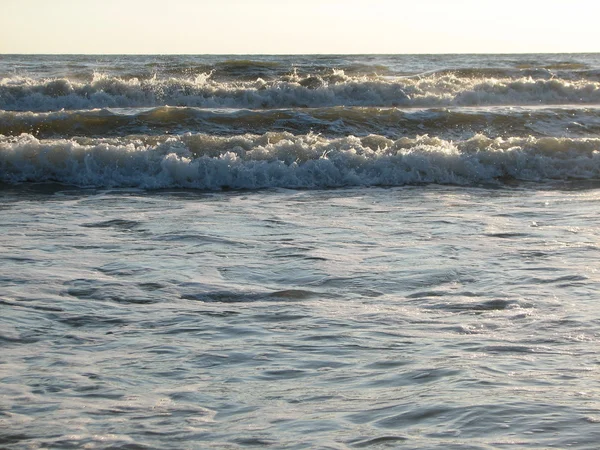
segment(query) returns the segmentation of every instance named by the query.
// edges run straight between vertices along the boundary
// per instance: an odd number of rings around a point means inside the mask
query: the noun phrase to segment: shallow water
[[[309,191],[280,190],[210,193],[196,191],[82,190],[56,186],[2,189],[2,348],[2,445],[6,447],[185,448],[271,446],[278,448],[538,448],[557,447],[594,448],[600,437],[600,413],[597,342],[600,330],[598,255],[600,235],[596,219],[598,188],[565,185],[488,189],[433,186]]]

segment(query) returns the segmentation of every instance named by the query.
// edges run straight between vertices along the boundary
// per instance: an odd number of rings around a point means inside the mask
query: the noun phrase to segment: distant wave
[[[97,74],[92,81],[84,82],[64,78],[40,80],[13,77],[0,80],[0,109],[20,111],[43,111],[125,107],[184,106],[217,108],[221,107],[262,109],[267,108],[353,106],[448,107],[457,106],[591,104],[600,103],[600,81],[590,79],[533,78],[529,77],[515,78],[464,76],[451,71],[408,77],[351,76],[340,70],[333,70],[326,74],[301,76],[294,72],[271,81],[262,80],[226,82],[213,80],[208,72],[195,77],[181,78],[124,79]]]
[[[157,188],[178,187],[205,189],[256,189],[276,187],[293,188],[318,188],[352,186],[391,186],[426,183],[476,185],[514,180],[542,181],[575,179],[586,180],[600,178],[600,139],[532,138],[491,139],[483,135],[456,142],[425,136],[392,140],[377,135],[328,139],[314,134],[296,136],[289,133],[267,133],[263,135],[222,137],[200,134],[189,134],[176,137],[154,136],[105,139],[80,138],[75,139],[39,140],[32,136],[0,137],[0,183],[57,182],[76,186]]]

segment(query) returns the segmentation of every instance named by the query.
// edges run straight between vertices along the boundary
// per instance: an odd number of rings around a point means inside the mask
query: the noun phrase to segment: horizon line
[[[56,52],[44,52],[40,53],[28,52],[14,52],[6,53],[0,52],[0,56],[427,56],[446,55],[450,56],[459,55],[538,55],[542,54],[549,55],[585,55],[600,54],[600,51],[581,51],[567,52],[563,51],[553,52],[548,51],[536,52],[448,52],[431,53],[429,52],[409,53],[389,53],[385,52],[379,53],[375,52],[371,53],[270,53],[94,53],[88,53],[68,52],[64,53]]]

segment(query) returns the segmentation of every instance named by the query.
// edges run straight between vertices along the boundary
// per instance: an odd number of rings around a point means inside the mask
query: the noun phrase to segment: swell
[[[27,182],[54,182],[85,187],[135,187],[152,189],[177,187],[202,189],[321,188],[352,186],[398,186],[408,184],[434,183],[464,185],[500,184],[510,180],[542,181],[557,180],[596,180],[600,178],[600,139],[536,138],[489,138],[481,134],[460,142],[425,136],[392,140],[382,136],[327,138],[313,134],[296,136],[289,133],[267,133],[263,135],[250,135],[223,137],[201,134],[189,134],[176,137],[162,136],[136,136],[107,139],[80,138],[76,139],[40,140],[30,135],[15,137],[0,137],[0,182],[11,184]]]
[[[593,69],[585,69],[583,65],[573,64],[572,66],[556,64],[543,67],[513,68],[455,68],[441,69],[432,73],[438,76],[452,75],[463,78],[494,79],[517,79],[530,78],[536,80],[543,80],[558,79],[568,81],[584,80],[593,81],[600,81],[600,71]]]
[[[43,111],[125,107],[184,106],[216,108],[282,108],[348,106],[451,107],[460,106],[527,105],[594,104],[600,103],[600,82],[587,79],[538,79],[530,77],[514,78],[484,78],[458,75],[452,72],[407,77],[351,76],[340,70],[331,70],[328,74],[304,76],[294,72],[269,82],[260,78],[250,81],[225,82],[212,79],[210,72],[187,78],[154,78],[143,80],[136,78],[127,79],[96,74],[92,81],[85,82],[64,78],[39,80],[17,77],[5,78],[0,81],[0,109],[20,111]]]
[[[272,131],[288,131],[294,134],[320,133],[330,137],[340,136],[377,134],[389,137],[412,136],[426,134],[448,139],[464,138],[480,133],[493,137],[511,136],[516,137],[535,136],[592,137],[600,134],[600,107],[534,108],[495,107],[491,108],[454,108],[405,110],[397,108],[363,107],[344,107],[262,110],[234,109],[205,109],[190,107],[160,107],[149,109],[107,109],[47,112],[43,113],[0,111],[0,134],[13,137],[27,132],[39,138],[51,138],[77,136],[106,137],[139,134],[147,135],[178,134],[201,131],[205,133],[220,135],[253,133],[262,134]]]

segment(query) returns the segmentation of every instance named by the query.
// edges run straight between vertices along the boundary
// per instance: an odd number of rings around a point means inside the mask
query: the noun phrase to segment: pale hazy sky
[[[124,53],[225,54],[370,53],[433,53],[564,52],[600,52],[600,0],[418,0],[414,1],[392,0],[46,0],[0,0],[0,53]]]

